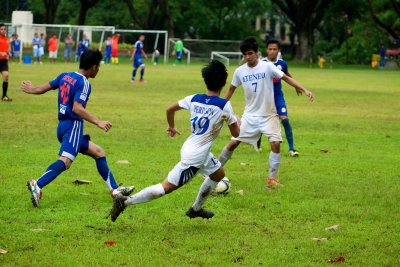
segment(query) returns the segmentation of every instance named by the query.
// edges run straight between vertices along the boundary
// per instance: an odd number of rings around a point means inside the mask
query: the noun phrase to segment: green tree
[[[392,38],[396,40],[400,39],[400,0],[368,0],[369,8],[371,16],[373,20],[376,24],[387,32]]]

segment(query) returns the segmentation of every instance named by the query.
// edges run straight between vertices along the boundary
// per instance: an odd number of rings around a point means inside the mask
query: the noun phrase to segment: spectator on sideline
[[[32,46],[33,56],[36,61],[33,63],[39,63],[41,62],[39,50],[40,42],[39,34],[38,33],[34,33],[34,38],[32,40]]]
[[[3,82],[2,83],[2,91],[3,91],[1,100],[7,102],[9,102],[13,100],[11,98],[7,96],[8,85],[9,71],[8,65],[9,53],[9,40],[6,34],[6,25],[1,23],[0,26],[0,74],[1,72]]]
[[[48,42],[49,60],[50,63],[56,63],[57,56],[57,52],[58,40],[57,35],[54,33],[51,38],[49,38]]]
[[[67,33],[66,38],[64,40],[64,62],[67,63],[71,62],[73,51],[73,45],[74,41],[73,41],[71,33]]]
[[[386,53],[386,49],[384,45],[382,43],[381,46],[379,50],[380,57],[379,66],[380,67],[384,67],[386,63],[385,60]]]
[[[41,33],[40,36],[39,53],[39,63],[42,64],[42,58],[44,55],[44,47],[46,43],[46,38],[44,33]]]
[[[18,39],[18,34],[14,34],[12,35],[11,48],[11,58],[14,62],[15,61],[19,62],[20,60],[21,42],[22,41]]]
[[[79,42],[76,53],[76,62],[79,62],[79,59],[82,53],[88,50],[90,46],[90,42],[86,34],[83,34],[83,37]]]

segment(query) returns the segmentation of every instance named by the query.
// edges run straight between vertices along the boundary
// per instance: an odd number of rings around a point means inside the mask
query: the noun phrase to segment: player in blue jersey
[[[140,82],[144,82],[143,78],[145,69],[145,65],[142,58],[143,56],[146,60],[147,56],[143,48],[144,48],[143,41],[145,40],[145,36],[144,35],[140,35],[138,40],[135,44],[132,50],[130,61],[132,62],[133,60],[133,68],[131,80],[132,83],[136,82],[135,78],[136,76],[137,70],[140,66]]]
[[[207,88],[207,93],[191,95],[171,105],[167,110],[167,118],[168,124],[167,133],[172,137],[180,133],[175,127],[174,117],[177,110],[185,109],[190,112],[190,122],[192,132],[183,145],[181,149],[181,160],[169,173],[167,177],[163,182],[143,189],[136,194],[130,197],[120,196],[114,199],[113,207],[110,212],[111,220],[115,221],[121,212],[129,205],[138,204],[150,201],[163,196],[174,191],[192,180],[196,173],[200,173],[208,177],[204,180],[200,188],[196,199],[193,205],[185,214],[190,218],[200,217],[208,219],[214,216],[213,212],[203,209],[203,205],[209,195],[215,188],[220,180],[224,178],[225,174],[224,170],[219,161],[213,155],[210,151],[213,143],[217,137],[223,125],[224,121],[228,124],[231,134],[236,137],[239,135],[239,128],[236,117],[233,112],[232,107],[229,101],[219,97],[220,93],[226,82],[228,74],[224,65],[217,60],[213,60],[202,69],[202,75]]]
[[[18,39],[18,34],[14,34],[12,35],[11,48],[11,57],[13,61],[19,61],[21,48],[21,41],[22,40]]]
[[[288,112],[282,89],[282,83],[280,78],[273,79],[274,92],[274,96],[276,109],[284,129],[289,148],[289,156],[293,157],[297,157],[299,155],[298,151],[294,147],[294,141],[292,128],[288,116]],[[280,44],[278,40],[270,39],[267,43],[267,56],[264,60],[272,63],[288,76],[292,77],[288,70],[287,62],[280,58]],[[257,144],[258,149],[260,149],[261,143],[261,137]]]
[[[87,50],[81,56],[79,70],[75,72],[68,72],[62,73],[53,80],[48,83],[34,87],[30,81],[24,81],[20,87],[25,93],[32,94],[43,94],[51,90],[58,89],[58,116],[59,122],[57,130],[57,136],[61,146],[59,153],[59,159],[50,165],[45,172],[37,181],[32,179],[28,181],[27,185],[32,197],[32,202],[35,207],[38,207],[42,194],[42,189],[56,178],[56,177],[69,168],[79,153],[92,157],[96,162],[97,169],[100,174],[109,188],[113,197],[120,195],[129,195],[134,189],[134,187],[123,187],[119,188],[108,166],[104,150],[99,146],[90,140],[90,136],[83,133],[84,125],[85,120],[97,126],[106,132],[110,130],[112,126],[111,122],[101,120],[86,111],[86,106],[92,89],[88,79],[95,78],[99,70],[102,57],[101,51]]]

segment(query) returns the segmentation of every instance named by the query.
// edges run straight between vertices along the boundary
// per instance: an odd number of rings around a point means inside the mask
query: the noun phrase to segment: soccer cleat
[[[135,189],[135,187],[133,186],[129,186],[127,187],[119,187],[116,189],[112,191],[112,197],[115,198],[119,196],[129,196]]]
[[[13,99],[7,96],[3,96],[2,99],[2,101],[7,102],[11,102],[12,100]]]
[[[289,156],[294,157],[298,157],[299,155],[298,151],[294,150],[289,150]]]
[[[140,79],[140,83],[145,83],[147,82],[143,79]]]
[[[280,181],[275,178],[267,178],[267,185],[271,185],[284,186]]]
[[[111,219],[114,223],[115,222],[120,214],[124,211],[127,206],[124,202],[129,198],[128,196],[124,196],[120,195],[121,196],[116,196],[113,200],[113,205],[108,217],[111,217]]]
[[[39,207],[39,203],[42,197],[42,193],[40,189],[37,185],[37,184],[36,180],[32,179],[27,182],[27,185],[28,189],[31,193],[31,199],[33,206],[37,208]]]
[[[213,217],[214,215],[214,213],[210,211],[203,209],[203,208],[197,211],[194,210],[192,206],[186,213],[186,217],[187,216],[192,219],[193,218],[200,217],[205,219],[209,219]]]
[[[133,79],[129,82],[133,83],[136,83],[136,80]]]

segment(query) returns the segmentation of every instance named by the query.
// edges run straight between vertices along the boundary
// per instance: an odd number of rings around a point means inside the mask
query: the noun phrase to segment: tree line
[[[306,61],[319,55],[328,55],[347,63],[365,63],[369,61],[372,53],[376,53],[381,43],[388,47],[400,45],[400,0],[247,0],[234,1],[228,0],[211,1],[205,0],[182,1],[174,0],[30,0],[15,1],[6,0],[6,8],[0,10],[0,16],[10,20],[12,10],[31,10],[34,15],[34,23],[92,25],[103,25],[129,29],[167,30],[170,37],[228,40],[239,40],[248,35],[262,36],[264,30],[260,31],[255,31],[255,20],[257,16],[266,17],[283,21],[290,25],[291,55],[295,60]]]

